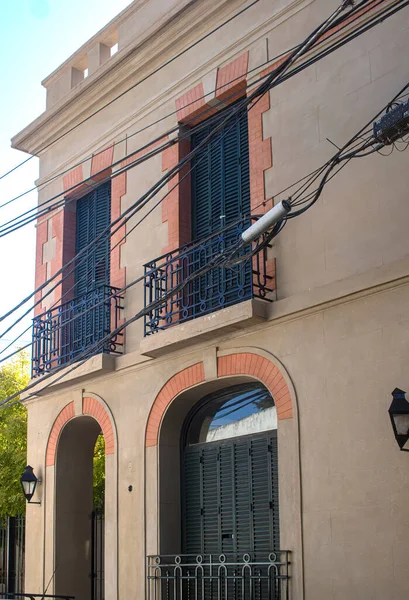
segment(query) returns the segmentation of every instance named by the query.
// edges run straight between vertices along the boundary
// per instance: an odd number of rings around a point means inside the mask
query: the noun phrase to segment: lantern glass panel
[[[398,435],[408,435],[409,433],[409,415],[407,414],[392,414],[393,417],[396,429]]]
[[[25,496],[26,495],[33,495],[36,483],[35,481],[21,481],[22,484]]]

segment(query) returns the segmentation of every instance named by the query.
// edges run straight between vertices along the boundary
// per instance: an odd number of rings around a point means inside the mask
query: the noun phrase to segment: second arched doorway
[[[182,551],[186,554],[251,554],[254,559],[266,559],[270,553],[280,547],[279,538],[278,454],[277,445],[277,414],[273,399],[268,391],[261,383],[254,382],[230,386],[209,394],[202,398],[187,417],[182,433],[181,447],[182,521]]]
[[[148,598],[175,600],[226,600],[230,598],[240,600],[279,600],[286,589],[288,578],[288,553],[280,551],[280,529],[278,473],[277,410],[270,392],[261,382],[249,377],[237,376],[203,383],[180,394],[170,403],[162,419],[158,437],[159,477],[159,555],[148,557]]]

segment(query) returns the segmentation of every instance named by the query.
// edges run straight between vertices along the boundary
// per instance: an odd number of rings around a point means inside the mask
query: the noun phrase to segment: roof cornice
[[[215,22],[231,17],[243,4],[234,0],[181,0],[177,4],[178,11],[167,15],[166,22],[156,23],[156,31],[143,41],[138,40],[122,49],[90,76],[74,88],[61,100],[41,115],[19,133],[12,138],[12,147],[34,155],[40,155],[43,148],[98,109],[164,62],[163,57],[168,53],[172,56],[206,33],[210,23],[214,26]],[[242,39],[244,44],[272,24],[276,26],[315,0],[293,0],[266,20],[258,24],[256,19],[251,31],[244,31]],[[135,2],[115,19],[128,18],[130,9],[135,12]],[[99,33],[81,48],[85,48],[93,44]],[[63,64],[70,65],[79,51]],[[242,46],[236,40],[227,46]],[[146,0],[139,0],[138,7],[144,4]],[[181,81],[186,80],[186,74],[181,74]],[[203,65],[198,65],[195,70],[201,71]],[[112,26],[112,22],[102,31],[108,30]],[[56,70],[45,81],[56,75]],[[129,115],[124,115],[124,120],[129,120]],[[188,78],[193,77],[190,71]]]

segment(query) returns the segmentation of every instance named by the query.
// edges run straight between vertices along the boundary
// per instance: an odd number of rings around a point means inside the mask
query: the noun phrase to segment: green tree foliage
[[[26,408],[21,404],[17,403],[7,408],[0,407],[0,518],[7,515],[14,516],[25,513],[25,501],[19,480],[26,465],[27,413]],[[15,359],[0,368],[0,401],[4,400],[10,395],[18,391],[27,385],[29,378],[29,360],[26,353],[20,352]]]
[[[93,486],[94,509],[102,511],[104,507],[105,477],[105,442],[102,434],[98,436],[95,446],[94,453],[93,476]]]
[[[26,465],[27,441],[27,410],[22,404],[18,403],[6,408],[0,407],[0,518],[7,516],[16,516],[25,512],[25,499],[21,490],[20,479]],[[20,352],[14,360],[0,367],[0,402],[26,386],[29,380],[29,359],[26,353]],[[97,437],[94,453],[94,509],[104,510],[105,473],[105,444],[103,434]]]

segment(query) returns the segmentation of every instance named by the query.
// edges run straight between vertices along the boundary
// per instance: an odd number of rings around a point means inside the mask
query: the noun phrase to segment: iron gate
[[[91,600],[104,600],[104,512],[100,510],[95,510],[92,512],[91,527]]]
[[[18,516],[16,517],[8,517],[0,520],[0,594],[9,594],[20,593],[24,591],[24,563],[25,541],[25,516]]]

